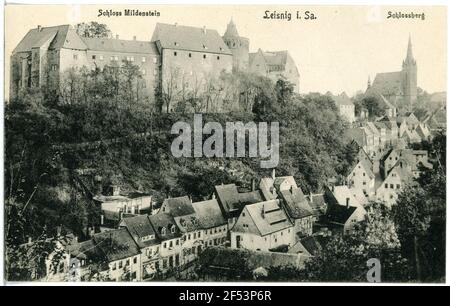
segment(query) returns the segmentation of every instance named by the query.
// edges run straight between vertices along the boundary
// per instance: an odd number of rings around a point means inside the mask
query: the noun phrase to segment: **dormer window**
[[[202,47],[203,45],[203,49],[206,49],[204,50],[208,49],[206,45],[203,44]]]
[[[172,226],[171,229],[171,233],[175,233],[176,229],[175,226]]]
[[[173,45],[178,46],[178,43],[176,42],[173,43],[175,44]]]
[[[166,235],[166,229],[164,226],[161,230],[161,235]]]

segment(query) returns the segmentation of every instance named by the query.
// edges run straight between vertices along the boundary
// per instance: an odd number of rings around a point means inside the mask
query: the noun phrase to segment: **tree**
[[[76,25],[76,30],[77,34],[83,37],[92,38],[110,38],[112,35],[111,31],[106,24],[102,24],[94,21],[87,23],[80,23]]]
[[[393,207],[394,219],[397,229],[398,234],[404,248],[408,249],[414,256],[414,260],[416,271],[416,277],[421,281],[423,280],[422,267],[421,263],[419,239],[425,236],[429,228],[431,219],[428,205],[426,199],[426,194],[422,187],[418,186],[407,186],[400,194],[396,203]],[[412,251],[409,246],[413,246]]]

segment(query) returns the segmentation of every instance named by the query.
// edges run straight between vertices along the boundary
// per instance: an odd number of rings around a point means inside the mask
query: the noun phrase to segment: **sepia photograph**
[[[37,283],[190,283],[283,283],[446,284],[446,192],[447,6],[429,6],[210,4],[159,5],[153,4],[25,4],[5,2],[4,9],[3,190],[3,280],[4,284]],[[270,292],[245,292],[238,300],[270,300]],[[189,299],[189,291],[176,296],[180,301]]]

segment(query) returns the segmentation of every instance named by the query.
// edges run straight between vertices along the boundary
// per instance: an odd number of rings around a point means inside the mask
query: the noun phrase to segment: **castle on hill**
[[[71,68],[103,69],[106,65],[115,66],[127,61],[139,66],[142,77],[137,86],[149,97],[154,97],[157,87],[163,87],[170,82],[178,86],[192,87],[216,77],[222,72],[245,71],[268,77],[274,81],[283,78],[292,83],[297,93],[299,89],[299,73],[294,61],[287,51],[264,52],[260,49],[255,53],[249,53],[250,39],[240,36],[236,26],[231,19],[223,36],[219,36],[218,30],[173,24],[157,23],[150,41],[124,40],[118,38],[89,38],[78,35],[77,30],[68,24],[49,27],[38,27],[30,30],[12,52],[11,58],[10,99],[17,97],[23,89],[47,86],[59,86],[64,72]],[[168,112],[175,110],[167,107]]]

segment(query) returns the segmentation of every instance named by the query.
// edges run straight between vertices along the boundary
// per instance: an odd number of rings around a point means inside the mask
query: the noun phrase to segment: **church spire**
[[[412,48],[411,35],[409,35],[408,45],[407,52],[406,60],[404,61],[409,62],[413,62],[414,60],[412,50]]]

